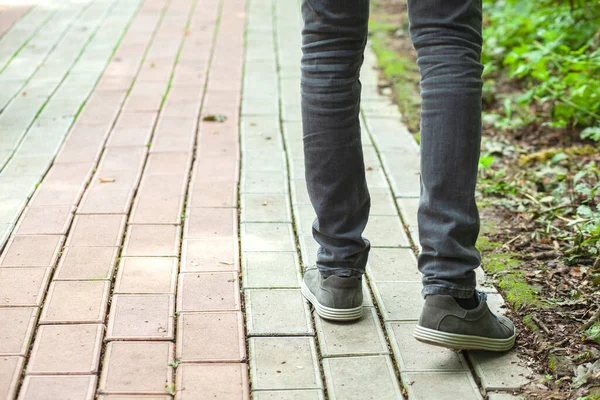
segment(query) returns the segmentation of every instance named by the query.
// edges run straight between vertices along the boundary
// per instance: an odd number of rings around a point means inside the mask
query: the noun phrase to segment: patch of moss
[[[528,284],[522,271],[513,271],[499,278],[499,286],[504,292],[507,301],[512,304],[514,308],[519,308],[525,305],[539,305],[539,291],[534,287]]]

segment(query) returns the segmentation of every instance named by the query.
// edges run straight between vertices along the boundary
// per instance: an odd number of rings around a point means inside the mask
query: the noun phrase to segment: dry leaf
[[[110,183],[115,182],[115,178],[108,178],[100,177],[99,180],[101,183]]]
[[[221,261],[218,263],[226,265],[234,265],[234,264],[233,262],[229,262]]]

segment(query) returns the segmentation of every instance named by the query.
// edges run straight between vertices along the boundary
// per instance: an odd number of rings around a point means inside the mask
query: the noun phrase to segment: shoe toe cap
[[[515,327],[512,321],[508,318],[504,316],[497,316],[499,322],[502,326],[502,328],[505,333],[507,337],[514,335],[515,331]]]

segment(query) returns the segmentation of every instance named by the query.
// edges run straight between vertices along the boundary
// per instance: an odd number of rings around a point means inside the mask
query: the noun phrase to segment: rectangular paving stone
[[[309,205],[311,204],[306,185],[306,181],[303,179],[294,179],[290,181],[291,186],[292,200],[293,205]]]
[[[242,250],[245,252],[255,251],[266,252],[284,252],[296,250],[294,240],[291,224],[281,223],[246,223],[241,225],[241,230]]]
[[[167,179],[162,175],[145,175],[138,190],[137,197],[133,206],[129,223],[134,224],[169,224],[176,225],[181,223],[181,217],[185,193],[187,186],[186,176],[171,176]]]
[[[54,235],[33,235],[31,236],[14,236],[8,241],[4,250],[0,256],[0,267],[53,267],[57,260],[64,241],[64,236]]]
[[[413,322],[395,322],[393,323],[386,323],[386,327],[390,340],[398,365],[399,370],[404,372],[413,371],[445,371],[468,370],[468,367],[462,354],[448,349],[428,345],[420,342],[413,338],[413,333],[417,324]]]
[[[47,206],[70,205],[76,205],[82,196],[85,186],[90,177],[94,165],[90,162],[84,162],[82,163],[56,164],[52,166],[37,190],[35,194],[31,199],[30,206]]]
[[[190,208],[187,212],[187,219],[184,230],[184,238],[189,239],[228,238],[237,237],[237,210],[229,208]]]
[[[28,350],[37,319],[38,307],[25,307],[21,308],[11,307],[9,308],[0,308],[0,356],[25,356]]]
[[[135,256],[142,257],[176,257],[179,255],[180,239],[180,227],[172,225],[130,225],[127,234],[123,247],[122,256],[127,257],[131,257]]]
[[[20,391],[19,400],[35,400],[58,399],[66,399],[71,398],[85,400],[93,400],[95,396],[97,378],[96,375],[68,376],[63,375],[45,376],[27,375],[24,379],[23,384]]]
[[[104,327],[101,323],[97,325],[50,325],[40,326],[38,330],[27,368],[27,374],[31,375],[76,374],[97,374],[99,365]]]
[[[119,247],[67,247],[63,250],[61,258],[53,279],[56,280],[111,280],[113,276]]]
[[[0,199],[4,200],[13,199],[22,199],[29,198],[33,193],[37,185],[40,181],[39,177],[35,176],[28,176],[12,177],[0,175]]]
[[[241,194],[241,222],[292,222],[290,210],[289,199],[287,195],[248,194]]]
[[[106,171],[107,173],[94,179],[84,195],[78,208],[77,214],[128,214],[133,201],[134,193],[133,187],[137,184],[138,176],[126,171]]]
[[[519,358],[515,350],[506,353],[496,354],[480,351],[469,351],[468,356],[473,366],[475,372],[480,379],[483,390],[517,390],[531,381],[527,377],[531,376],[531,371],[523,365],[523,363]]]
[[[15,235],[43,235],[48,234],[61,235],[65,235],[69,228],[73,215],[74,208],[70,205],[66,206],[54,206],[32,207],[27,207],[24,211],[15,229]]]
[[[293,252],[247,252],[243,254],[242,262],[243,266],[243,286],[245,289],[254,288],[298,288],[301,278],[297,253]]]
[[[384,166],[391,184],[393,193],[395,197],[418,197],[420,192],[420,174],[418,169],[419,161],[418,160],[402,160],[400,163],[397,159],[403,156],[403,154],[386,153],[382,153]]]
[[[11,399],[16,398],[16,392],[20,379],[21,374],[24,364],[24,357],[12,357],[0,356],[0,398]]]
[[[419,205],[419,198],[398,198],[397,202],[400,209],[401,215],[405,223],[410,226],[418,226],[417,214]]]
[[[286,194],[289,192],[287,175],[285,171],[261,171],[259,172],[243,172],[240,187],[240,193],[245,194]]]
[[[200,364],[192,365],[186,364],[182,365],[177,368],[177,381],[176,398],[181,399],[218,398],[236,400],[244,400],[249,399],[248,374],[247,364],[241,364],[234,363],[221,364],[214,363],[210,364]]]
[[[187,177],[191,168],[191,160],[192,162],[191,152],[179,152],[157,153],[151,151],[148,157],[144,173],[148,175],[174,175]]]
[[[319,371],[314,340],[308,337],[258,337],[249,339],[250,363],[250,375],[252,382],[252,389],[257,390],[282,389],[318,389],[322,387],[322,383]]]
[[[299,232],[303,235],[310,236],[312,235],[312,230],[313,224],[316,218],[316,214],[311,204],[302,204],[294,206],[294,212],[296,223],[297,228]]]
[[[484,271],[481,266],[475,269],[477,287],[478,290],[488,293],[498,293],[494,285],[494,279],[491,277],[486,275]]]
[[[213,208],[218,208],[237,207],[237,183],[233,181],[223,182],[207,182],[197,181],[191,183],[188,202],[190,207],[194,208],[198,207]]]
[[[247,322],[247,331],[249,336],[270,336],[315,335],[312,326],[310,312],[306,303],[299,289],[249,289],[244,292],[245,296],[245,306]]]
[[[126,223],[126,216],[122,215],[75,215],[69,236],[65,246],[76,247],[107,247],[120,246]]]
[[[371,201],[371,215],[397,215],[397,211],[394,203],[394,199],[389,191],[386,183],[386,187],[381,191],[374,187],[369,187],[370,191]]]
[[[378,355],[374,356],[327,358],[323,360],[323,365],[329,398],[334,399],[354,399],[377,398],[402,399],[402,394],[389,356]]]
[[[14,198],[10,199],[3,199],[0,205],[0,222],[3,223],[12,225],[16,224],[26,206],[27,202],[27,198]]]
[[[218,182],[238,182],[239,167],[239,163],[238,159],[233,157],[229,158],[217,157],[204,157],[196,161],[194,165],[194,172],[192,176],[192,181],[195,185],[198,182],[209,182],[213,183]]]
[[[379,320],[375,309],[371,307],[365,307],[363,310],[363,316],[359,321],[352,323],[335,322],[315,317],[315,321],[322,357],[346,356],[351,355],[368,355],[389,354],[383,332],[379,324]]]
[[[308,390],[284,390],[262,391],[253,391],[253,400],[324,400],[323,390],[314,390],[310,389]]]
[[[373,248],[370,253],[367,268],[370,279],[374,281],[394,281],[417,282],[421,282],[421,274],[418,269],[416,257],[412,249],[406,248]]]
[[[99,387],[100,394],[150,394],[163,395],[166,388],[173,384],[173,371],[169,363],[173,362],[173,344],[169,342],[123,342],[118,341],[107,343]]]
[[[238,241],[233,238],[216,238],[212,239],[183,239],[181,262],[181,272],[211,272],[234,271],[239,271],[239,256]]]
[[[107,147],[126,146],[144,146],[149,143],[155,121],[157,116],[157,112],[122,112],[119,116],[108,140],[106,145]]]
[[[411,321],[418,320],[424,304],[424,300],[421,294],[422,284],[419,282],[374,282],[374,293],[380,308],[384,320]]]
[[[469,371],[465,372],[411,372],[401,373],[401,378],[409,398],[416,400],[427,400],[431,399],[448,400],[462,399],[467,400],[483,400],[483,399]]]
[[[196,132],[196,120],[193,118],[167,117],[162,114],[155,130],[151,146],[151,152],[187,152],[192,151]]]
[[[111,308],[107,330],[106,340],[173,340],[174,336],[174,323],[173,319],[174,311],[174,295],[166,294],[115,294],[112,298]]]
[[[180,274],[177,307],[178,311],[238,311],[240,308],[240,299],[238,278],[238,274],[233,272],[211,272],[209,273],[184,273]]]
[[[114,293],[167,293],[174,294],[177,281],[177,258],[136,257],[134,258],[122,258],[119,267],[114,289]]]
[[[374,160],[374,162],[370,162],[366,160],[365,170],[366,180],[369,187],[376,189],[388,189],[388,183],[384,172],[382,168],[379,163],[379,160]]]
[[[242,160],[242,169],[245,173],[250,172],[279,171],[285,170],[286,166],[286,155],[284,151],[278,152],[250,151],[245,151]]]
[[[47,172],[52,162],[53,156],[47,155],[33,156],[19,155],[17,152],[8,162],[2,171],[3,176],[21,177],[19,176],[30,176],[40,178]]]
[[[40,306],[48,284],[50,277],[51,268],[45,267],[31,267],[27,268],[0,268],[0,306]]]
[[[246,360],[246,349],[245,334],[243,322],[243,316],[241,312],[210,312],[206,313],[181,313],[178,319],[177,342],[177,361],[198,363],[205,362],[240,362]]]
[[[40,324],[90,323],[103,323],[105,317],[107,304],[110,292],[111,281],[56,281],[51,283],[40,319]]]
[[[300,246],[303,264],[305,266],[316,266],[317,253],[320,246],[318,244],[313,238],[312,234],[307,234],[305,231],[304,234],[299,237]]]
[[[398,216],[376,216],[374,215],[370,217],[364,233],[364,236],[370,240],[373,247],[409,247],[410,243]]]
[[[134,146],[130,147],[122,147],[106,148],[97,169],[101,173],[104,171],[111,171],[116,170],[136,172],[141,172],[143,166],[145,161],[148,150],[146,146]]]

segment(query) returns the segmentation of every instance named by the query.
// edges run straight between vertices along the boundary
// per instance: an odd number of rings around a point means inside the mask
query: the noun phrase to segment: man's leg
[[[370,206],[370,199],[366,184],[359,123],[360,91],[359,73],[367,37],[369,6],[369,0],[303,0],[302,13],[304,21],[303,40],[302,77],[301,82],[306,178],[309,196],[317,216],[313,226],[313,236],[320,246],[317,257],[317,270],[307,271],[302,289],[321,315],[335,319],[354,319],[360,316],[359,310],[362,306],[361,277],[364,272],[369,250],[369,242],[361,236],[367,222]],[[329,315],[320,311],[320,305],[323,311],[327,308],[337,310]]]
[[[422,251],[419,257],[419,268],[423,275],[423,292],[426,302],[416,333],[418,339],[435,344],[458,348],[486,348],[490,350],[506,350],[514,344],[514,326],[505,318],[496,319],[487,308],[484,296],[480,296],[475,290],[476,283],[474,269],[479,266],[480,257],[475,245],[479,231],[479,217],[475,199],[475,191],[481,136],[481,114],[482,66],[480,62],[482,19],[481,0],[408,0],[411,35],[417,54],[421,77],[422,109],[421,136],[421,196],[418,214],[419,232]]]

